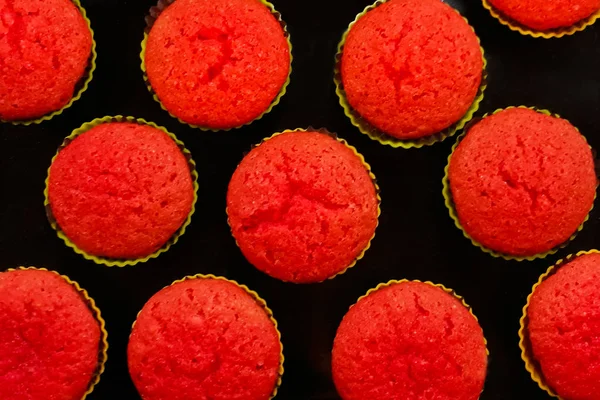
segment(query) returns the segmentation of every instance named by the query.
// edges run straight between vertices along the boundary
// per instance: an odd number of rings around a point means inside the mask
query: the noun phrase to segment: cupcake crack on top
[[[0,120],[15,122],[32,120],[60,110],[69,104],[84,78],[91,61],[93,41],[91,31],[86,20],[77,5],[71,0],[0,0]]]
[[[266,140],[246,155],[232,176],[227,193],[227,211],[233,236],[247,260],[260,270],[278,279],[299,283],[310,283],[319,282],[343,272],[362,256],[374,234],[377,224],[379,200],[376,187],[367,165],[353,149],[328,134],[314,131],[287,131]]]
[[[286,32],[272,11],[261,0],[177,0],[165,8],[155,20],[145,40],[142,65],[151,88],[164,108],[175,117],[188,124],[214,130],[235,128],[257,119],[270,108],[282,92],[289,75],[291,58],[290,47]]]
[[[464,117],[475,101],[482,82],[484,63],[479,41],[472,28],[454,9],[439,0],[390,0],[378,5],[358,17],[357,21],[350,26],[342,48],[339,68],[345,97],[352,109],[373,127],[387,135],[402,140],[416,140],[436,134],[450,127]]]

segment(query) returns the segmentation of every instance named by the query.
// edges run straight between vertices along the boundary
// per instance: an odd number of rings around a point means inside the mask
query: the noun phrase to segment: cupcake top
[[[183,224],[191,211],[194,199],[193,181],[187,159],[175,142],[163,131],[148,125],[112,122],[98,125],[80,135],[59,151],[50,168],[48,187],[48,198],[52,214],[61,230],[78,248],[91,255],[116,259],[134,259],[148,256],[163,246]]]
[[[378,203],[376,188],[366,167],[354,151],[333,137],[323,133],[294,131],[275,136],[256,147],[244,158],[234,173],[230,182],[227,197],[227,209],[232,233],[246,258],[260,270],[278,279],[299,283],[319,282],[342,272],[364,251],[373,236],[377,225]]]
[[[220,279],[202,278],[181,281],[159,291],[143,307],[133,327],[128,346],[128,364],[131,377],[141,396],[146,400],[182,399],[191,400],[225,400],[229,399],[268,400],[274,392],[278,380],[282,349],[276,327],[264,307],[247,292],[232,282]]]
[[[152,27],[148,37],[144,61],[147,75],[152,88],[162,104],[171,114],[187,123],[213,129],[224,129],[236,127],[250,122],[266,111],[280,92],[288,76],[290,65],[290,48],[283,28],[268,8],[258,0],[178,0],[162,11]]]
[[[334,382],[341,397],[345,400],[389,399],[423,400],[428,399],[478,400],[483,387],[486,375],[487,361],[486,346],[482,330],[474,316],[457,298],[437,287],[419,282],[401,282],[381,288],[360,299],[345,315],[338,329],[334,342],[332,356],[332,369]]]
[[[560,268],[537,287],[531,296],[527,311],[528,318],[527,333],[535,357],[547,384],[564,400],[588,400],[596,398],[600,390],[600,370],[598,366],[598,354],[600,354],[600,282],[600,254],[594,253],[580,256]]]
[[[491,5],[507,17],[525,26],[533,29],[542,31],[571,26],[582,20],[587,18],[600,9],[600,0],[493,0],[489,0]]]
[[[592,153],[585,139],[568,121],[525,108],[511,108],[489,116],[471,127],[452,155],[449,166],[448,176],[452,197],[459,220],[466,233],[485,247],[505,254],[517,256],[530,256],[546,252],[567,241],[584,221],[593,204],[597,184]]]
[[[84,74],[91,54],[92,42],[92,35],[87,23],[78,9],[71,0],[0,0],[0,15],[2,16],[0,26],[0,119],[10,121],[34,119],[58,110],[67,105]]]
[[[18,270],[0,273],[0,397],[4,400],[46,400],[50,399],[73,400],[81,400],[89,388],[92,380],[99,366],[99,359],[101,332],[100,325],[80,293],[75,288],[56,273],[42,270]]]
[[[341,60],[341,77],[349,104],[369,123],[385,133],[400,139],[417,139],[437,133],[451,126],[464,116],[475,99],[482,79],[483,61],[478,39],[470,26],[454,9],[439,0],[390,0],[363,15],[349,30],[343,49]]]

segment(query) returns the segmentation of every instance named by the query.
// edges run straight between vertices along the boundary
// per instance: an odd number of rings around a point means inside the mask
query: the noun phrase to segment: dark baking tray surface
[[[332,80],[335,49],[344,29],[371,0],[273,0],[288,26],[293,46],[293,71],[288,92],[270,114],[249,126],[229,132],[205,132],[182,125],[160,108],[143,85],[139,54],[146,14],[156,0],[82,0],[94,29],[98,52],[97,69],[88,91],[63,114],[39,125],[23,126],[0,124],[0,270],[21,265],[43,266],[66,274],[81,284],[97,302],[108,325],[109,355],[105,373],[89,399],[139,399],[127,372],[126,347],[131,325],[142,306],[156,291],[187,274],[208,273],[222,275],[248,285],[266,299],[280,325],[285,357],[285,374],[277,400],[307,399],[320,400],[338,399],[330,374],[330,351],[337,326],[350,305],[378,283],[401,278],[428,280],[453,288],[473,307],[490,345],[489,371],[482,399],[549,399],[530,378],[521,360],[517,333],[523,305],[537,277],[551,264],[570,253],[599,246],[600,227],[598,205],[574,242],[554,255],[530,263],[495,259],[472,245],[453,224],[443,203],[441,179],[454,138],[424,149],[394,149],[371,140],[352,126],[339,105]],[[265,137],[283,129],[310,126],[327,128],[354,144],[371,165],[381,187],[382,213],[375,240],[363,259],[345,274],[319,285],[295,285],[277,281],[257,271],[242,256],[230,234],[225,215],[225,197],[228,180],[245,152]],[[192,153],[200,176],[197,209],[188,230],[168,252],[143,264],[125,268],[105,267],[86,260],[64,245],[47,222],[43,204],[44,182],[51,159],[64,137],[84,122],[107,115],[119,114],[140,117],[163,125],[178,136]],[[572,36],[549,40],[520,36],[491,17],[478,0],[448,0],[473,24],[488,58],[489,84],[479,114],[512,105],[534,105],[560,114],[578,127],[594,149],[600,148],[600,28],[598,24]]]

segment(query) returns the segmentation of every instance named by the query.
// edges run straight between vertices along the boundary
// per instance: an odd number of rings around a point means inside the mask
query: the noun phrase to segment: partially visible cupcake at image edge
[[[104,328],[104,322],[94,302],[78,284],[55,272],[43,269],[20,268],[0,273],[0,398],[4,400],[46,400],[50,399],[73,400],[82,400],[91,392],[100,379],[107,357],[107,334]]]
[[[370,168],[356,150],[345,142],[324,131],[297,130],[283,132],[265,140],[244,157],[231,178],[227,194],[227,211],[232,234],[246,259],[260,270],[277,279],[297,283],[314,283],[336,276],[355,264],[370,246],[378,221],[380,198]]]
[[[291,70],[291,46],[285,25],[271,4],[263,0],[177,0],[153,9],[153,15],[159,15],[149,19],[151,25],[142,44],[142,67],[148,87],[162,107],[181,122],[207,130],[227,130],[248,124],[269,112],[285,92]]]
[[[598,364],[598,356],[600,348],[600,254],[597,250],[572,255],[560,261],[541,276],[529,297],[524,312],[519,333],[523,359],[533,379],[545,391],[564,400],[588,400],[597,399],[600,392],[600,368]]]
[[[482,392],[486,378],[488,358],[486,344],[482,329],[470,309],[461,298],[442,286],[427,282],[405,281],[389,281],[371,290],[350,308],[337,329],[332,352],[332,375],[337,390],[342,400],[408,399],[413,400],[442,399],[477,400]]]
[[[92,79],[92,73],[95,67],[95,46],[89,21],[78,0],[0,0],[0,14],[2,18],[0,25],[0,121],[26,124],[42,122],[60,113],[78,99]]]
[[[451,215],[460,229],[477,245],[493,255],[518,260],[542,257],[567,244],[582,227],[592,209],[596,193],[597,181],[592,151],[586,140],[575,127],[565,120],[548,112],[521,107],[500,110],[469,126],[457,142],[449,159],[444,180],[444,196]]]
[[[419,147],[432,144],[452,135],[466,123],[477,109],[485,88],[485,62],[478,38],[470,25],[456,10],[440,0],[391,0],[379,1],[365,9],[348,28],[340,43],[336,60],[335,81],[340,102],[351,121],[361,132],[382,143],[398,147]]]
[[[496,19],[513,30],[530,36],[548,38],[565,36],[580,31],[593,24],[600,16],[600,0],[483,0],[484,5]]]
[[[283,354],[277,324],[265,302],[257,294],[246,287],[220,277],[197,275],[182,279],[159,291],[144,305],[135,322],[130,336],[127,352],[129,373],[141,397],[146,400],[184,399],[188,400],[225,399],[268,400],[276,395],[283,372]]]
[[[85,124],[66,139],[53,160],[49,169],[46,191],[46,205],[50,221],[62,239],[77,252],[98,263],[122,266],[144,261],[165,251],[176,241],[190,221],[196,199],[197,179],[194,163],[189,152],[172,134],[154,124],[128,117],[106,117]]]

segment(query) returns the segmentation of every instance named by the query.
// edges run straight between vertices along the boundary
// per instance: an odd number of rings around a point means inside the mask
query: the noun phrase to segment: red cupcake
[[[272,10],[259,0],[177,0],[162,11],[154,23],[144,43],[143,66],[151,88],[164,108],[173,116],[188,124],[214,130],[234,128],[252,122],[269,110],[283,93],[290,70],[291,56],[287,34]]]
[[[69,245],[95,261],[115,265],[122,265],[126,261],[130,263],[154,255],[174,241],[189,221],[195,199],[195,172],[188,152],[162,129],[138,120],[111,117],[85,125],[74,133],[56,155],[49,170],[47,189],[48,210],[60,233]]]
[[[82,91],[83,80],[90,80],[91,76],[89,72],[93,49],[92,31],[77,2],[69,0],[0,0],[0,14],[2,18],[0,25],[0,120],[9,121],[25,121],[35,119],[60,110],[69,104],[77,93]]]
[[[449,400],[477,400],[482,391],[486,375],[487,361],[486,342],[481,328],[470,310],[459,298],[429,283],[402,281],[394,281],[369,292],[350,308],[339,326],[334,342],[332,356],[332,371],[335,384],[339,394],[345,400],[397,399],[410,400],[442,399]]]
[[[475,101],[481,86],[484,60],[477,36],[465,20],[451,7],[439,0],[392,0],[368,8],[350,27],[341,45],[341,57],[339,67],[342,89],[342,105],[347,100],[352,112],[358,114],[355,122],[366,133],[375,134],[375,130],[399,140],[419,140],[439,133],[456,124],[465,117]]]
[[[600,255],[596,250],[576,257],[565,264],[553,267],[542,277],[530,296],[522,322],[521,339],[524,359],[535,380],[550,393],[566,400],[597,400],[600,392],[600,367],[598,363],[598,355],[600,351],[600,266]]]
[[[182,399],[191,400],[226,400],[233,399],[256,400],[268,400],[275,394],[282,372],[282,348],[275,322],[270,311],[256,293],[225,279],[208,276],[198,276],[187,278],[159,291],[147,302],[139,314],[130,336],[128,348],[128,364],[131,377],[142,398],[148,400]]]
[[[253,149],[242,161],[232,176],[227,193],[227,210],[232,233],[244,255],[256,268],[278,279],[298,283],[319,282],[342,272],[352,265],[367,249],[377,227],[378,209],[378,193],[368,166],[353,148],[325,133],[310,131],[287,131],[272,137]]]
[[[489,1],[490,5],[504,17],[509,19],[525,27],[538,31],[548,31],[560,28],[570,27],[588,18],[600,10],[600,0],[493,0],[485,0]]]
[[[487,249],[512,257],[532,257],[546,253],[567,242],[581,227],[593,205],[597,183],[592,152],[585,139],[568,121],[526,108],[510,108],[491,115],[470,127],[451,155],[447,175],[446,188],[451,212],[456,212],[457,221],[468,236]]]
[[[0,398],[4,400],[82,400],[98,381],[106,358],[106,334],[100,314],[93,302],[79,286],[54,272],[32,269],[21,269],[0,273]]]

